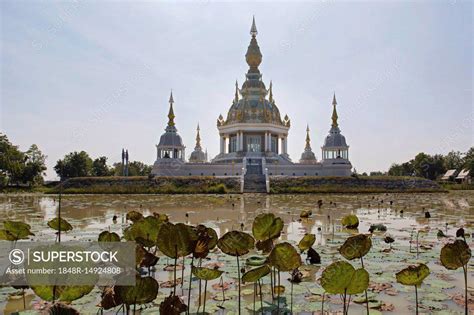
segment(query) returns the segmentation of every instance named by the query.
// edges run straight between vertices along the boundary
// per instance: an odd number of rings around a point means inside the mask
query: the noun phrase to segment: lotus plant
[[[412,265],[396,273],[396,278],[398,283],[405,285],[413,285],[415,288],[416,314],[418,315],[418,294],[417,289],[421,284],[426,277],[430,274],[429,268],[424,264],[420,264],[418,265]]]
[[[468,313],[468,297],[467,274],[467,265],[471,257],[471,250],[465,240],[458,239],[451,243],[447,244],[441,249],[440,258],[442,265],[447,269],[451,270],[455,270],[461,267],[463,268],[465,285],[465,315],[469,314]]]

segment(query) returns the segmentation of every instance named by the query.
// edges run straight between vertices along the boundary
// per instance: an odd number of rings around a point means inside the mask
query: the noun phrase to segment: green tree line
[[[433,180],[437,179],[444,174],[447,170],[454,169],[459,171],[462,169],[469,169],[471,174],[474,174],[474,147],[471,147],[468,151],[464,153],[457,151],[452,151],[445,155],[438,154],[432,155],[424,153],[418,153],[412,160],[399,164],[392,164],[388,171],[388,175],[395,176],[418,176]]]
[[[12,144],[5,134],[0,133],[0,187],[10,185],[30,185],[28,186],[38,185],[43,183],[43,176],[46,169],[45,163],[46,157],[41,151],[36,144],[32,144],[29,149],[25,152],[19,150],[18,146]]]

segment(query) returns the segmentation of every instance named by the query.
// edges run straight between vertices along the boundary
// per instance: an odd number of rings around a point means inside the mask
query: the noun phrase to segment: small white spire
[[[250,33],[254,38],[258,33],[256,26],[255,19],[255,18],[253,15],[253,20],[250,32]]]

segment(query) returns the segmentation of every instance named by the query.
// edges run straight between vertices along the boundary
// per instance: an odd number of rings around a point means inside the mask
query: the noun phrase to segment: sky
[[[272,79],[274,97],[282,115],[288,114],[292,122],[288,143],[289,156],[297,162],[304,148],[306,124],[311,128],[311,144],[317,158],[321,157],[321,146],[330,128],[333,92],[337,96],[340,127],[350,146],[350,160],[358,172],[387,171],[391,164],[407,161],[419,152],[447,154],[451,150],[465,151],[474,144],[473,67],[473,3],[469,1],[388,1],[238,2],[195,1],[191,2],[117,1],[24,1],[2,0],[0,4],[1,13],[0,86],[0,130],[24,151],[35,142],[47,156],[47,179],[56,178],[53,168],[57,160],[72,151],[86,150],[92,157],[107,156],[110,164],[120,161],[122,148],[129,149],[130,159],[152,164],[156,156],[156,145],[166,125],[169,93],[173,89],[177,127],[190,155],[194,147],[196,124],[200,123],[202,144],[213,158],[219,151],[219,141],[216,120],[220,113],[225,117],[234,97],[235,79],[242,83],[248,68],[244,56],[251,38],[249,32],[253,14],[259,31],[257,38],[264,59],[260,67],[266,86]]]

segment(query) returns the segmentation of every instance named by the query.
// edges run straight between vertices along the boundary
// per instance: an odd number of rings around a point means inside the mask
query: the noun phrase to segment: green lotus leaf
[[[135,211],[131,210],[133,211],[129,211],[126,215],[126,220],[129,220],[135,223],[136,222],[144,218],[142,213]]]
[[[153,216],[157,218],[160,222],[164,223],[169,221],[168,215],[164,214],[153,212]]]
[[[130,226],[125,229],[124,234],[124,238],[129,241],[135,241],[147,247],[151,247],[157,242],[158,234],[160,230],[162,224],[160,220],[153,216],[148,216],[144,218],[135,222]]]
[[[343,245],[339,249],[339,253],[344,257],[349,260],[351,260],[365,256],[369,251],[372,245],[371,237],[365,234],[364,234],[360,234],[347,238]]]
[[[48,221],[47,225],[51,228],[57,231],[59,231],[59,227],[61,230],[61,232],[67,232],[72,230],[73,228],[71,224],[66,220],[62,218],[55,218],[49,221]]]
[[[299,248],[301,252],[307,250],[312,247],[315,242],[316,238],[315,234],[305,234],[303,238],[300,241],[298,245]]]
[[[0,232],[0,240],[14,241],[17,239],[11,233],[4,229],[1,229]]]
[[[358,294],[363,292],[368,289],[369,281],[369,274],[365,269],[361,268],[356,270],[355,270],[352,276],[351,282],[347,288],[347,294]]]
[[[256,249],[260,251],[264,254],[266,254],[270,253],[273,248],[273,239],[269,239],[265,241],[257,241],[255,245]]]
[[[347,289],[350,285],[353,275],[355,271],[354,267],[350,264],[344,261],[337,261],[328,266],[323,272],[321,278],[321,285],[328,293],[333,294],[344,294]]]
[[[250,266],[260,266],[266,263],[267,259],[267,257],[263,256],[252,255],[246,259],[246,264]]]
[[[207,280],[207,281],[216,279],[219,278],[222,274],[224,272],[217,269],[215,269],[200,267],[194,267],[193,265],[192,270],[192,274],[198,278],[202,280]]]
[[[238,231],[231,231],[224,234],[218,241],[217,246],[220,250],[226,254],[233,256],[241,256],[247,254],[250,250],[254,248],[255,241],[253,237],[246,233]]]
[[[344,216],[341,220],[341,224],[345,227],[351,229],[356,229],[359,225],[359,220],[357,216],[353,214],[349,214],[351,215]]]
[[[98,242],[120,242],[120,237],[117,233],[106,231],[104,231],[100,233],[98,238]]]
[[[48,301],[58,300],[66,302],[71,302],[80,298],[86,295],[91,292],[94,287],[93,285],[71,286],[59,286],[45,285],[43,286],[33,286],[31,287],[34,292],[38,296],[42,299]],[[52,296],[54,292],[55,296]]]
[[[242,281],[247,283],[251,282],[255,282],[262,278],[271,272],[271,270],[269,266],[268,265],[264,265],[250,270],[245,273],[242,277]]]
[[[282,219],[279,217],[275,217],[275,215],[271,213],[267,213],[263,214],[260,214],[254,219],[252,227],[252,233],[256,240],[263,241],[270,239],[278,238],[279,237],[284,224]]]
[[[30,225],[19,221],[9,221],[9,220],[4,222],[4,229],[12,235],[15,239],[15,240],[22,239],[28,239],[30,235],[31,237],[35,235],[30,231],[31,227]]]
[[[424,264],[420,264],[418,265],[411,265],[404,269],[396,273],[397,282],[406,285],[420,285],[425,278],[430,274],[429,268]]]
[[[216,232],[213,228],[209,228],[201,224],[196,227],[196,231],[198,235],[198,238],[202,238],[203,236],[208,240],[208,244],[207,245],[209,250],[211,250],[215,248],[217,244],[218,238],[218,236]]]
[[[158,282],[154,278],[150,277],[137,277],[135,286],[116,286],[115,289],[116,294],[120,297],[124,304],[130,305],[137,304],[144,304],[152,302],[157,296],[159,287]]]
[[[193,227],[186,225],[182,223],[174,224],[168,222],[161,224],[159,231],[157,241],[157,245],[161,252],[170,258],[174,258],[186,256],[193,252],[195,243],[198,238],[197,234]]]
[[[291,271],[297,268],[301,265],[301,258],[297,251],[291,244],[286,242],[275,245],[269,256],[269,261],[270,265],[276,267],[280,271]]]
[[[453,270],[457,269],[467,264],[471,257],[471,251],[467,243],[463,240],[457,240],[453,243],[450,243],[445,245],[441,250],[440,257],[441,262],[444,267],[448,269]]]

